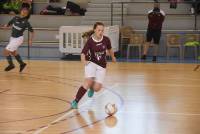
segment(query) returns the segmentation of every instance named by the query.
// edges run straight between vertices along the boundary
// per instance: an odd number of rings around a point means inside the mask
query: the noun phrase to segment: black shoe
[[[155,62],[157,61],[157,57],[155,56],[154,55],[152,61]]]
[[[18,72],[22,72],[26,66],[28,64],[25,63],[23,64],[21,64],[20,67],[20,71]]]
[[[4,71],[8,71],[7,72],[15,68],[15,66],[13,65],[8,65],[4,70]]]
[[[146,60],[146,55],[143,55],[141,58],[141,60]]]

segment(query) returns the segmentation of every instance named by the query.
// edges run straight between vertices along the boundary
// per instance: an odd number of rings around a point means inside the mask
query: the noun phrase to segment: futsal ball
[[[105,112],[110,116],[114,115],[117,111],[117,108],[115,104],[107,103],[109,104],[106,104],[105,108]]]

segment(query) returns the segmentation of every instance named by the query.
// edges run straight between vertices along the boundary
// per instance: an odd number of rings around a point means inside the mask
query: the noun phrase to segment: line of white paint
[[[190,85],[176,84],[159,84],[161,83],[150,84],[146,83],[148,84],[138,83],[119,83],[119,85],[126,86],[142,86],[146,85],[151,86],[162,86],[166,87],[170,86],[177,87],[200,87],[200,85]]]
[[[131,113],[132,115],[137,114],[156,114],[169,115],[185,116],[200,116],[200,113],[195,113],[197,114],[193,113],[180,113],[166,112],[141,112],[127,111],[122,111],[118,113]]]
[[[75,111],[77,110],[73,110],[73,109],[69,111],[64,114],[63,116],[59,117],[53,121],[51,122],[46,126],[35,131],[33,134],[39,134],[50,127],[51,127],[52,124],[58,122],[71,114]],[[83,107],[88,104],[91,100],[90,99],[88,100],[79,106],[79,108]],[[118,86],[117,82],[116,84],[115,84],[109,88],[107,87],[104,88],[106,89],[112,89]],[[104,90],[103,93],[100,94],[95,97],[96,98],[98,98],[105,94],[106,90]]]

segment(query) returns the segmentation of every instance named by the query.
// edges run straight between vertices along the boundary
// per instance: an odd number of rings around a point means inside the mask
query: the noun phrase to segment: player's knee
[[[151,44],[151,41],[148,41],[144,44],[149,45]]]
[[[95,92],[99,92],[101,89],[102,87],[99,83],[98,85],[94,85],[93,88],[93,89]]]
[[[98,87],[93,87],[93,89],[95,92],[99,92],[100,90],[100,88]]]
[[[88,83],[84,83],[83,86],[85,89],[89,89],[90,87]]]
[[[4,48],[3,54],[4,56],[8,56],[9,55],[9,51],[5,49]]]
[[[18,55],[17,54],[17,52],[15,51],[10,53],[14,56]]]
[[[93,83],[93,81],[87,80],[86,79],[83,85],[83,87],[86,89],[90,89],[88,88],[92,87]]]

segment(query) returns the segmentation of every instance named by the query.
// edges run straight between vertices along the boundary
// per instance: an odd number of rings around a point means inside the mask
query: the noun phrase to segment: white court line
[[[163,83],[150,84],[136,83],[119,83],[119,85],[126,86],[145,86],[143,85],[148,86],[146,85],[151,86],[162,86],[166,87],[170,86],[179,87],[200,87],[200,85],[190,85],[176,84],[161,84]]]
[[[39,134],[45,130],[52,126],[52,124],[58,122],[66,117],[71,114],[75,111],[77,111],[73,109],[71,110],[65,114],[63,116],[59,117],[58,118],[51,122],[46,126],[35,131],[33,134]],[[90,99],[88,100],[79,106],[79,109],[89,103],[91,100]],[[117,82],[116,84],[115,84],[109,88],[108,87],[104,87],[102,88],[108,89],[112,89],[118,86]],[[103,90],[103,92],[94,98],[97,98],[103,95],[104,95],[106,90]]]
[[[122,111],[117,113],[123,113],[121,114],[126,113],[130,113],[134,115],[135,114],[155,114],[166,115],[170,115],[183,116],[200,116],[200,115],[198,112],[197,114],[193,113],[177,113],[173,112],[175,113],[171,112],[141,112],[127,111]]]

